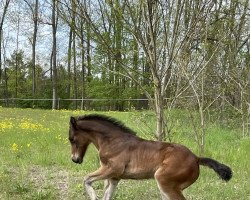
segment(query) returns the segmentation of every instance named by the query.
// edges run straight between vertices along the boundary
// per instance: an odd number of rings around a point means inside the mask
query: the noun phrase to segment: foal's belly
[[[122,155],[127,158],[125,162],[126,164],[123,174],[121,176],[122,179],[147,179],[154,178],[154,175],[159,166],[161,165],[164,157],[164,154],[161,153],[160,148],[153,147],[151,146],[152,142],[143,142],[144,146],[135,146],[133,150],[130,155]]]
[[[154,175],[156,170],[156,166],[151,163],[135,164],[133,162],[126,165],[126,166],[123,173],[121,177],[123,179],[147,179],[154,178]]]
[[[125,169],[124,173],[122,174],[120,178],[123,179],[147,179],[154,178],[154,174],[155,172],[151,170],[139,169]]]

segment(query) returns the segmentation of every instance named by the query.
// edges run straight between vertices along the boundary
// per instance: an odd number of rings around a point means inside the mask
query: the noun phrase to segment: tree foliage
[[[18,6],[25,0],[13,1],[5,1],[0,4],[1,34],[0,39],[1,43],[0,94],[4,100],[1,105],[10,104],[10,98],[26,98],[49,99],[53,98],[53,108],[78,108],[108,110],[124,110],[134,108],[151,108],[155,111],[157,124],[156,137],[161,140],[170,132],[165,111],[174,107],[188,108],[199,110],[201,126],[205,132],[204,113],[215,109],[219,114],[221,120],[225,119],[225,110],[232,109],[242,118],[244,128],[248,131],[250,110],[250,31],[249,27],[250,15],[249,0],[237,1],[207,1],[177,0],[141,1],[119,0],[99,1],[81,0],[69,0],[25,1],[32,14],[29,18],[20,19],[21,26],[17,25],[17,21],[12,16],[15,11],[21,15],[27,12],[27,7]],[[15,101],[16,106],[29,107],[39,106],[47,109],[52,106],[50,101]],[[140,99],[147,98],[149,102],[141,101],[125,101],[121,99]],[[84,101],[79,99],[100,99],[103,101]],[[20,41],[31,41],[27,48],[27,43]],[[72,98],[76,101],[62,100]],[[14,37],[17,32],[20,37]],[[26,24],[26,30],[22,25]],[[55,105],[61,100],[59,105]]]

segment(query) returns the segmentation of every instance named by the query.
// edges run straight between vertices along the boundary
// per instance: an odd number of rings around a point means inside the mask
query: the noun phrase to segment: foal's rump
[[[175,158],[171,160],[172,162],[172,164],[176,162],[180,164],[177,165],[184,167],[193,166],[197,166],[201,165],[206,166],[214,170],[219,176],[222,180],[228,181],[230,180],[232,176],[232,172],[230,168],[230,167],[227,166],[211,158],[201,157],[196,156],[195,154],[191,152],[188,148],[182,145],[178,144],[172,144],[173,146],[173,150],[171,156]],[[175,162],[172,161],[175,160]]]
[[[232,173],[231,169],[227,166],[215,160],[210,158],[198,157],[194,154],[186,147],[182,145],[178,144],[169,144],[172,146],[166,148],[165,157],[161,165],[155,174],[155,178],[162,182],[166,184],[172,183],[174,187],[176,186],[182,190],[189,186],[197,180],[199,176],[199,166],[201,165],[206,166],[214,170],[219,176],[223,180],[228,181],[232,178]]]

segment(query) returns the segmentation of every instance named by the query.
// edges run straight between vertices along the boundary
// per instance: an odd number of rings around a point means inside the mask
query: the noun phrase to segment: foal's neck
[[[80,126],[87,130],[88,139],[89,139],[91,143],[93,143],[98,150],[100,149],[102,145],[106,145],[107,147],[107,141],[108,143],[110,142],[117,139],[126,140],[132,136],[132,137],[136,137],[132,130],[121,125],[117,125],[108,121],[94,121],[90,120],[86,121],[82,120],[84,121],[80,121]]]
[[[123,137],[122,133],[115,132],[117,133],[113,134],[109,133],[111,132],[102,132],[94,131],[89,134],[89,139],[94,145],[98,150],[102,148],[104,146],[108,147],[107,143],[109,143],[113,141],[118,139],[119,140],[127,140],[127,137],[124,135]]]

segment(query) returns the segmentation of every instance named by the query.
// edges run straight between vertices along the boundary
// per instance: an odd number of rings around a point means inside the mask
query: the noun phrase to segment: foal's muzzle
[[[76,163],[81,164],[83,160],[79,158],[74,159],[73,157],[72,160],[75,164]]]
[[[81,164],[83,161],[83,159],[79,157],[72,156],[72,161],[75,163]]]

